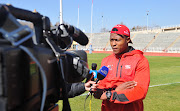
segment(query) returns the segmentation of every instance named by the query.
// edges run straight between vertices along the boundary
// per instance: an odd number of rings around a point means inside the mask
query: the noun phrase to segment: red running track
[[[165,56],[176,57],[180,57],[180,53],[163,53],[149,52],[144,52],[144,55],[151,56]],[[106,53],[110,54],[114,52],[110,51],[94,51],[91,53]],[[87,53],[89,53],[88,51]]]

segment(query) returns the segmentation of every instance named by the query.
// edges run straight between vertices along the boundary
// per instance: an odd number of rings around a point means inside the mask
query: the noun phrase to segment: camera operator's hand
[[[115,91],[118,91],[116,92],[121,91],[127,89],[129,89],[134,88],[137,84],[137,82],[133,81],[127,81],[129,82],[125,82],[116,87]]]
[[[90,91],[91,88],[91,91],[96,91],[96,90],[98,86],[98,83],[97,85],[95,81],[87,81],[89,82],[85,83],[85,89],[86,91]]]

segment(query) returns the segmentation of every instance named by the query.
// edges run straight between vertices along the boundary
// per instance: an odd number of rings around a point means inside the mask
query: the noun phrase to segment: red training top
[[[150,72],[148,60],[143,56],[143,52],[139,50],[134,50],[123,54],[119,56],[112,54],[102,60],[101,66],[106,66],[110,69],[105,79],[101,80],[98,88],[103,89],[111,90],[112,94],[110,100],[103,100],[101,110],[104,111],[143,111],[143,101],[142,101],[145,97],[147,93],[150,81]],[[116,92],[112,89],[114,89],[120,84],[127,81],[135,81],[137,82],[137,86],[135,88],[131,89],[127,89],[122,91]]]

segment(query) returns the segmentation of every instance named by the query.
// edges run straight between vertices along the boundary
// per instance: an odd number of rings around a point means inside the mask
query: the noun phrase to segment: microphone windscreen
[[[71,35],[72,35],[73,40],[77,42],[81,45],[85,45],[84,46],[88,44],[89,40],[85,33],[84,33],[79,29],[73,26],[69,25],[68,30],[68,31],[70,34]]]
[[[97,64],[96,63],[92,63],[92,67],[91,65],[92,69],[92,70],[96,70],[97,66]]]
[[[88,76],[86,78],[86,83],[91,80],[92,81],[94,81],[94,76],[92,70],[90,70]]]
[[[108,67],[104,66],[100,68],[98,72],[97,78],[100,80],[104,79],[108,73],[109,69]]]

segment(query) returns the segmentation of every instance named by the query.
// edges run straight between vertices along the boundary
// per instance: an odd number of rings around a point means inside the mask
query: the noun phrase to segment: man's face
[[[121,36],[117,34],[113,33],[111,33],[110,36],[110,44],[114,53],[117,55],[117,54],[121,54],[127,52],[128,50],[128,43],[130,40],[129,36],[127,39],[125,36],[121,35]]]

